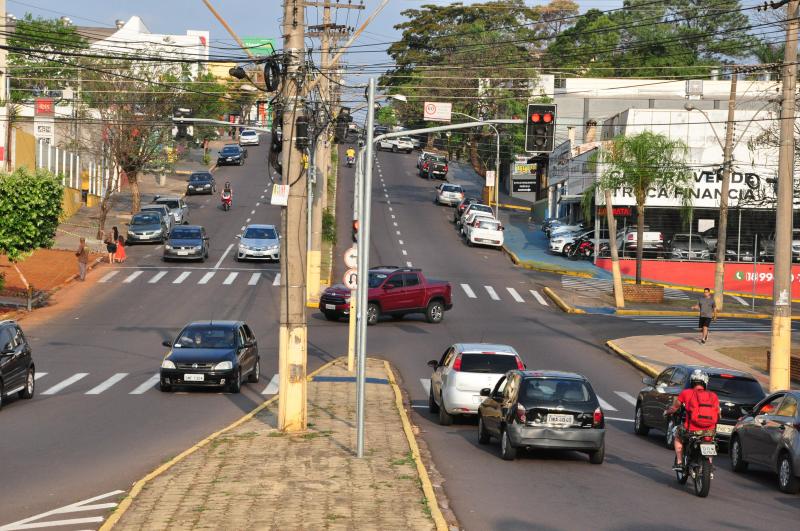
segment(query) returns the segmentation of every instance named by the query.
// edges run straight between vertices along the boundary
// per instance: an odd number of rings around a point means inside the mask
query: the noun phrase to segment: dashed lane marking
[[[214,277],[216,273],[214,272],[207,272],[198,282],[198,284],[206,284]]]
[[[398,241],[401,246],[405,244],[404,243],[402,239],[398,240]]]
[[[253,215],[255,214],[255,209],[253,209],[250,214]]]
[[[616,408],[598,396],[598,401],[602,409],[606,411],[618,411]]]
[[[37,381],[48,374],[48,372],[36,372],[35,375],[35,381]]]
[[[183,283],[186,278],[192,273],[190,272],[183,272],[171,283],[175,284],[179,284]]]
[[[102,277],[99,281],[99,283],[105,283],[118,274],[120,272],[117,270],[108,273]]]
[[[265,395],[270,394],[277,394],[279,390],[279,380],[280,382],[279,374],[275,373],[266,387],[261,393]]]
[[[135,271],[126,277],[123,281],[123,283],[129,283],[133,282],[136,278],[143,274],[143,271],[139,270]]]
[[[155,386],[158,382],[160,378],[159,374],[154,374],[150,378],[130,392],[129,394],[136,395],[142,394],[151,389]]]
[[[51,395],[56,393],[86,377],[89,373],[77,373],[62,381],[46,390],[41,394],[45,395]]]
[[[401,236],[401,231],[397,230],[396,233],[397,236]]]
[[[407,251],[404,249],[401,250],[403,255],[405,256],[407,255]]]
[[[160,281],[167,273],[167,271],[162,271],[155,274],[148,282],[152,284],[154,284]]]
[[[513,299],[519,303],[524,303],[525,301],[515,289],[511,287],[506,287],[507,291],[509,292]]]
[[[280,284],[281,274],[279,273],[277,273],[273,281],[272,285],[275,286],[279,286]]]
[[[495,291],[493,287],[489,286],[484,286],[485,289],[489,295],[491,299],[498,301],[501,299]]]
[[[240,273],[236,272],[233,272],[228,274],[228,275],[223,282],[223,285],[228,285],[232,284],[238,275]]]
[[[614,391],[615,394],[627,402],[632,405],[636,405],[636,400],[633,396],[626,392],[618,391]]]
[[[250,278],[248,282],[248,285],[252,286],[257,284],[261,275],[261,273],[253,273]]]
[[[540,304],[544,306],[548,306],[548,304],[541,294],[537,293],[539,292],[535,290],[529,290],[531,294],[532,294],[539,304]]]
[[[470,286],[467,284],[463,283],[459,285],[461,286],[461,287],[469,298],[477,298],[476,294],[474,292]]]
[[[116,373],[105,381],[90,390],[85,393],[91,395],[96,395],[101,393],[108,389],[126,377],[129,373]]]

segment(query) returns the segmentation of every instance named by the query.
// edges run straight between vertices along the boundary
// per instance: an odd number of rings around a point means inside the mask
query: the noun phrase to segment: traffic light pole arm
[[[420,129],[406,130],[399,132],[388,133],[377,136],[373,138],[373,143],[386,139],[395,138],[417,134],[465,129],[485,126],[491,124],[503,124],[518,125],[525,124],[525,120],[519,119],[491,119],[488,120],[447,125]]]
[[[219,120],[198,118],[173,118],[173,122],[177,124],[190,123],[213,125],[218,125],[228,127],[243,128],[260,132],[272,133],[271,129],[263,127],[238,123],[232,123]]]

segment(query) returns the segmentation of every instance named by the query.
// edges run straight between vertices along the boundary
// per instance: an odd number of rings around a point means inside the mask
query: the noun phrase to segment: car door
[[[670,366],[657,376],[651,389],[644,394],[642,402],[642,412],[648,426],[664,426],[663,409],[664,394],[675,368]]]
[[[411,272],[409,273],[403,273],[403,287],[406,307],[417,309],[425,308],[427,302],[425,298],[426,293],[425,286],[421,284],[419,274],[415,272]]]
[[[252,369],[250,356],[248,350],[248,343],[247,338],[241,326],[238,326],[236,331],[237,357],[241,372],[242,375],[246,374]]]
[[[396,273],[389,276],[382,286],[383,293],[380,298],[381,306],[381,310],[388,313],[404,309],[402,302],[404,297],[402,273]]]
[[[774,468],[777,465],[778,453],[788,446],[784,442],[787,431],[791,432],[797,414],[798,406],[797,398],[792,394],[787,393],[775,413],[770,419],[764,428],[769,441],[770,446],[767,450],[766,456],[767,462],[772,464]],[[791,439],[785,442],[791,443]],[[789,437],[794,438],[790,433]]]
[[[481,412],[486,429],[492,434],[499,435],[500,422],[501,418],[501,405],[504,395],[507,378],[507,374],[500,378],[495,386],[490,392],[490,396],[485,399],[481,407]]]
[[[448,367],[454,356],[454,347],[449,347],[442,355],[436,368],[432,374],[430,384],[433,396],[437,397],[441,396],[442,381],[443,373]]]
[[[254,368],[259,357],[258,354],[258,348],[256,339],[252,331],[248,325],[244,324],[242,328],[245,338],[247,342],[247,355],[249,359],[249,363],[251,371]]]
[[[9,393],[18,389],[22,384],[24,380],[24,373],[25,369],[23,355],[23,349],[17,344],[11,324],[0,328],[0,373],[3,377],[4,387],[4,392]]]
[[[754,413],[754,428],[748,442],[750,446],[748,454],[751,461],[767,466],[771,466],[770,457],[774,444],[772,440],[771,432],[775,427],[775,419],[779,408],[784,398],[785,393],[776,393],[767,400],[763,401]]]

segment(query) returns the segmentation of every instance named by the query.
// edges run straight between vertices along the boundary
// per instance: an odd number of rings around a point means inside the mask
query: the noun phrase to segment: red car
[[[396,318],[401,318],[407,314],[419,313],[424,314],[429,323],[438,323],[442,321],[444,312],[452,308],[451,285],[447,281],[428,280],[419,269],[384,266],[370,269],[369,274],[368,306],[367,311],[367,325],[375,325],[381,315],[390,315]],[[327,319],[335,321],[349,314],[351,291],[343,285],[338,284],[325,290],[321,297],[319,307]]]

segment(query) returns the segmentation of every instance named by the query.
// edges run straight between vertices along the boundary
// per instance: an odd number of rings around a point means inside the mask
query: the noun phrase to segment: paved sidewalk
[[[368,359],[366,402],[366,450],[364,459],[355,459],[355,384],[343,358],[339,359],[314,376],[308,385],[308,432],[296,435],[285,435],[275,430],[277,407],[274,401],[241,424],[209,440],[193,453],[145,484],[116,524],[115,529],[157,530],[162,529],[314,529],[435,529],[434,516],[443,530],[445,526],[435,500],[426,497],[421,486],[431,484],[418,473],[416,442],[411,446],[404,432],[404,422],[397,408],[393,379],[382,360]],[[116,519],[116,512],[102,529],[107,529]],[[128,505],[124,500],[118,513]]]

